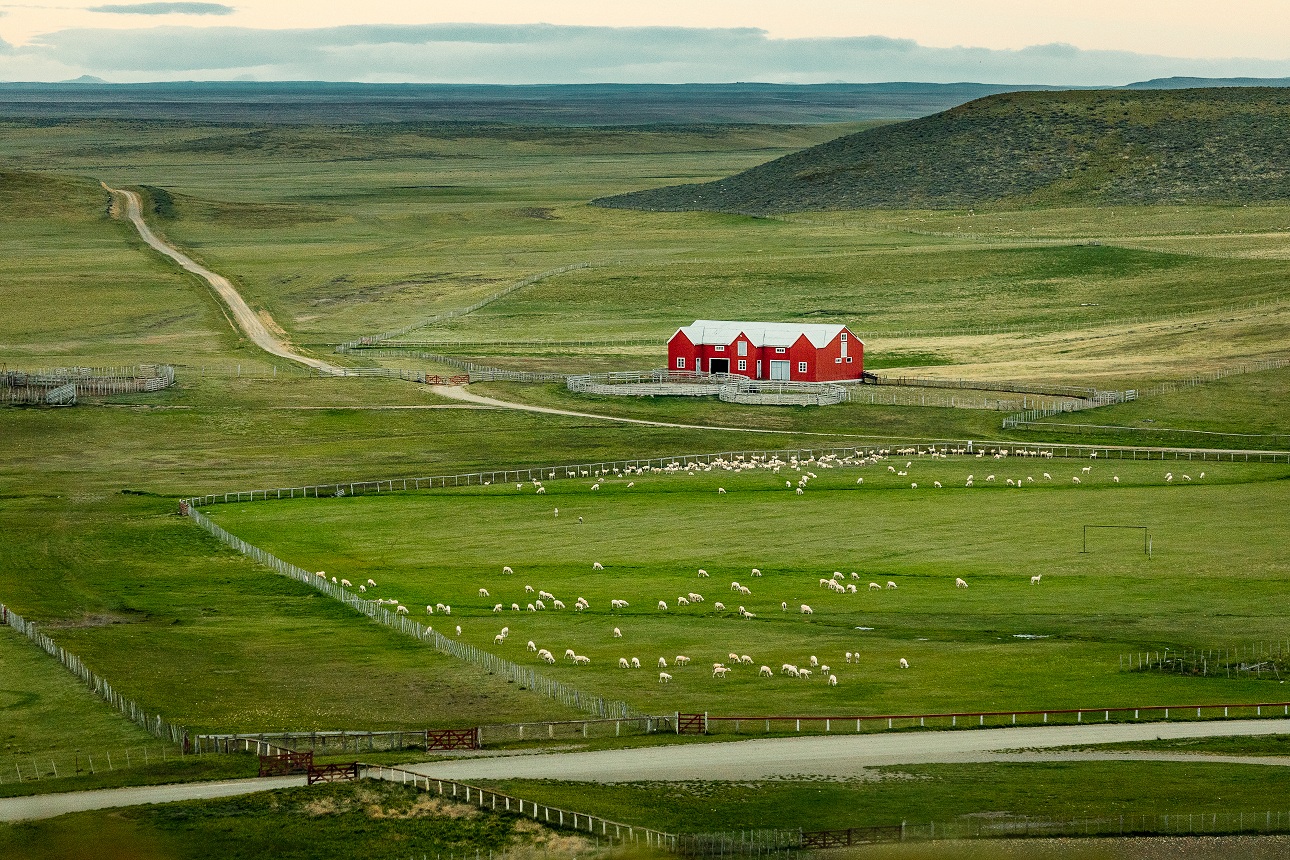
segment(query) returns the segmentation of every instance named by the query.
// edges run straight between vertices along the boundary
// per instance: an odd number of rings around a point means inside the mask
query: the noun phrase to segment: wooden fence
[[[519,798],[499,792],[453,781],[429,777],[399,768],[379,765],[359,764],[360,776],[408,785],[444,798],[452,798],[487,810],[511,813],[528,817],[552,827],[570,830],[618,843],[670,850],[675,850],[679,840],[676,835],[649,828],[626,824],[608,819]]]
[[[80,658],[64,649],[48,636],[39,631],[35,623],[29,622],[3,604],[0,604],[0,622],[14,628],[61,663],[66,669],[74,674],[95,694],[131,721],[139,725],[154,736],[176,744],[184,744],[188,734],[184,727],[166,721],[161,714],[152,714],[147,712],[133,700],[122,695],[103,678],[86,667]]]
[[[471,645],[444,636],[429,626],[387,609],[384,605],[368,600],[341,586],[286,562],[226,531],[187,503],[182,503],[181,511],[219,540],[246,556],[283,575],[310,586],[380,623],[421,641],[441,652],[477,666],[565,705],[604,718],[626,718],[637,716],[637,712],[625,703],[586,693],[545,677],[532,670]]]
[[[0,370],[0,403],[12,403],[58,405],[75,405],[79,396],[97,396],[158,391],[173,385],[175,381],[174,366],[148,364],[130,367],[90,368],[84,367],[50,368],[31,370]]]

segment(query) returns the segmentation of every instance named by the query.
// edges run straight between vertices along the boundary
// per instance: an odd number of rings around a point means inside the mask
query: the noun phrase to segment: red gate
[[[676,728],[677,734],[707,734],[707,713],[689,714],[677,713],[676,720]]]
[[[290,752],[278,755],[259,755],[259,776],[281,776],[308,773],[313,766],[313,750],[302,752]]]
[[[339,764],[331,764],[320,766],[310,766],[307,773],[307,781],[310,786],[320,782],[356,781],[359,777],[359,762]]]
[[[461,730],[454,730],[426,731],[426,751],[433,751],[472,750],[480,748],[478,727]]]

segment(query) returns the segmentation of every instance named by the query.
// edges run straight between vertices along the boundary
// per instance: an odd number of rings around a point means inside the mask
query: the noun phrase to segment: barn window
[[[849,356],[846,359],[847,364],[848,363],[852,363],[853,362],[853,358]]]
[[[776,354],[784,354],[786,351],[786,349],[782,347],[778,348],[776,348]]]
[[[737,342],[737,353],[739,356],[743,356],[747,355],[747,342],[742,340]]]
[[[843,342],[847,342],[848,338],[848,336],[846,332],[842,332],[840,336],[841,341]]]
[[[840,364],[842,363],[842,359],[842,357],[835,358],[835,364]]]
[[[808,363],[805,361],[799,361],[798,364],[798,373],[808,373]]]
[[[740,359],[738,362],[738,370],[743,371],[747,371],[747,359]]]
[[[684,357],[679,357],[679,355],[676,359],[676,369],[685,369],[686,361]]]
[[[716,345],[713,349],[717,352],[721,352],[725,351],[725,346],[723,345]]]

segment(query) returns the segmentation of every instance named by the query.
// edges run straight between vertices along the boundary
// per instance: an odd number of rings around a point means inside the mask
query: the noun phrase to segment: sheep
[[[367,589],[366,585],[361,585],[357,588],[360,592],[365,593]]]
[[[844,579],[843,574],[839,571],[835,571],[832,575],[832,579],[836,581],[836,580],[840,580]]]
[[[853,580],[859,580],[861,577],[857,572],[853,571],[850,574],[850,578]]]
[[[833,687],[837,686],[837,679],[836,675],[830,674],[827,679],[827,685]]]
[[[832,668],[827,664],[823,664],[819,666],[819,671],[823,674],[828,674]]]
[[[666,672],[659,672],[659,679],[660,683],[668,683],[672,681],[672,675]]]
[[[538,650],[536,645],[534,641],[529,640],[526,647],[529,652],[535,652]]]
[[[502,575],[513,575],[513,569],[509,566],[504,566],[502,569]]]
[[[500,634],[499,634],[494,637],[494,641],[495,645],[499,645],[503,644],[506,637]]]
[[[589,657],[582,655],[575,655],[574,660],[574,665],[589,665],[591,661]]]
[[[1185,474],[1184,473],[1181,477],[1186,481],[1192,481],[1192,479],[1189,475]]]
[[[1043,476],[1045,480],[1052,480],[1050,473],[1044,471]]]
[[[1198,478],[1203,480],[1206,476],[1206,474],[1203,470],[1199,475]]]
[[[567,649],[564,655],[566,659],[572,660],[576,656],[574,651],[571,649]]]
[[[897,584],[893,581],[888,580],[885,586],[889,589],[897,589]]]
[[[806,615],[813,615],[813,610],[810,606],[805,604],[801,604],[800,609],[801,614]]]
[[[781,667],[781,674],[791,674],[796,672],[797,667],[792,664],[784,663]]]
[[[882,586],[876,582],[870,582],[868,586],[870,590],[881,590]]]
[[[704,569],[699,569],[697,573],[699,578],[704,578],[709,577],[708,572]]]
[[[1084,466],[1086,467],[1082,467],[1081,472],[1086,475],[1091,473],[1091,467],[1089,466]]]
[[[690,601],[684,597],[678,597],[676,602],[678,606],[686,606],[690,605]]]
[[[537,610],[533,603],[527,603],[527,611],[536,612]]]
[[[525,593],[528,594],[534,593],[535,589],[530,585],[526,584],[524,587]]]
[[[697,603],[704,601],[703,595],[692,592],[688,594],[688,599],[693,603]]]
[[[852,663],[853,652],[847,651],[845,653],[846,663]]]
[[[365,584],[369,587],[376,587],[376,584],[374,580],[369,578]]]
[[[986,481],[989,482],[994,482],[995,480],[995,475],[992,474],[987,476]]]
[[[721,602],[714,602],[714,610],[719,611],[724,611],[726,606]]]
[[[730,588],[731,592],[740,590],[740,584],[736,581],[732,581],[730,584]]]
[[[430,605],[428,605],[424,608],[426,608],[426,613],[430,615],[434,615],[434,607]]]
[[[689,657],[684,655],[677,655],[673,662],[675,666],[684,666],[688,665],[691,661]]]
[[[968,588],[968,584],[964,579],[960,578],[956,578],[955,583],[956,588],[960,588],[964,589]]]
[[[462,629],[460,625],[456,625],[455,630],[457,636],[461,636]]]
[[[660,610],[665,611],[668,609],[667,602],[660,600],[657,607]]]
[[[503,611],[503,604],[499,603],[493,606],[492,611],[495,613]]]
[[[340,585],[344,587],[352,587],[352,583],[347,579],[340,579]],[[1191,478],[1186,478],[1189,480]]]
[[[907,659],[903,657],[899,659],[899,668],[904,669],[909,669],[909,663]]]
[[[445,605],[443,610],[444,614],[449,615],[451,615],[451,606],[449,605]]]
[[[712,677],[717,678],[725,679],[730,670],[723,666],[714,667]]]
[[[510,631],[508,626],[504,626],[499,632],[504,636],[508,636]]]
[[[557,599],[553,599],[552,604],[554,609],[561,610],[565,609],[565,604],[561,601]]]
[[[1077,476],[1072,476],[1072,482],[1077,485],[1082,483],[1080,478]]]
[[[787,602],[782,602],[781,605],[781,611],[786,612],[788,607]]]
[[[749,655],[741,655],[739,659],[740,662],[745,665],[752,665],[754,661]]]
[[[668,665],[665,657],[659,657],[657,662],[658,668],[663,669],[667,668]]]
[[[728,659],[732,662],[737,663],[741,662],[740,655],[734,652],[730,652],[728,655]]]
[[[809,679],[813,674],[813,670],[803,668],[798,670],[797,678],[804,679]]]
[[[1040,584],[1042,574],[1036,574],[1031,577],[1030,581],[1032,585],[1036,585]]]
[[[445,609],[445,605],[441,603],[435,604],[435,608],[441,612]],[[391,601],[394,602],[398,601]]]
[[[406,606],[402,605],[398,605],[396,609],[396,613],[399,614],[404,615],[408,614],[408,610]]]
[[[1112,480],[1113,480],[1114,483],[1120,483],[1120,479],[1117,474],[1117,476],[1113,476]]]
[[[809,663],[811,667],[815,668],[819,666],[819,662],[817,657],[812,654],[809,658]]]
[[[858,590],[856,584],[852,583],[846,587],[846,591],[851,594],[856,594]]]
[[[751,571],[751,575],[755,577],[761,577],[762,573],[760,569],[754,567]]]
[[[593,562],[593,571],[603,571],[604,569],[603,565],[599,562]]]
[[[554,664],[555,660],[554,656],[549,653],[541,655],[541,659],[548,664]]]
[[[935,488],[939,489],[943,487],[940,481],[934,481],[933,484],[934,488]]]
[[[637,669],[641,668],[640,660],[636,657],[632,657],[630,662],[632,668]]]
[[[721,494],[726,494],[726,490],[722,487],[718,487],[718,493]]]
[[[773,672],[769,666],[761,665],[759,671],[759,677],[773,677]]]
[[[480,588],[478,591],[478,595],[481,597],[489,597],[490,595],[489,591],[485,588]]]
[[[520,607],[519,607],[518,603],[512,603],[511,606],[511,610],[514,611],[520,611]]]
[[[317,571],[316,573],[315,571],[315,576],[319,578],[326,578],[326,574],[325,571]]]
[[[634,481],[632,481],[628,483],[627,488],[631,488],[635,486]]]
[[[912,482],[911,485],[911,489],[916,489],[918,488],[918,484],[916,482]]]
[[[538,486],[536,490],[536,494],[546,494],[546,488],[542,486]],[[558,511],[556,515],[558,516]]]
[[[805,494],[803,489],[799,487],[795,491],[797,495],[801,495]]]
[[[540,589],[538,592],[538,598],[542,600],[550,600],[554,599],[554,595],[551,593]]]
[[[612,638],[622,638],[622,634],[620,628],[614,626],[612,633]]]
[[[537,610],[542,611],[546,611],[546,604],[541,600],[537,600],[535,603]]]
[[[629,669],[630,667],[627,658],[620,657],[618,661],[618,667],[621,669]]]

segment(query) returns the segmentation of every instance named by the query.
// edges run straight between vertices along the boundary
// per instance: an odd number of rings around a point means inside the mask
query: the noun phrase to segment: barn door
[[[782,360],[770,360],[770,379],[773,381],[790,381],[790,362]]]

